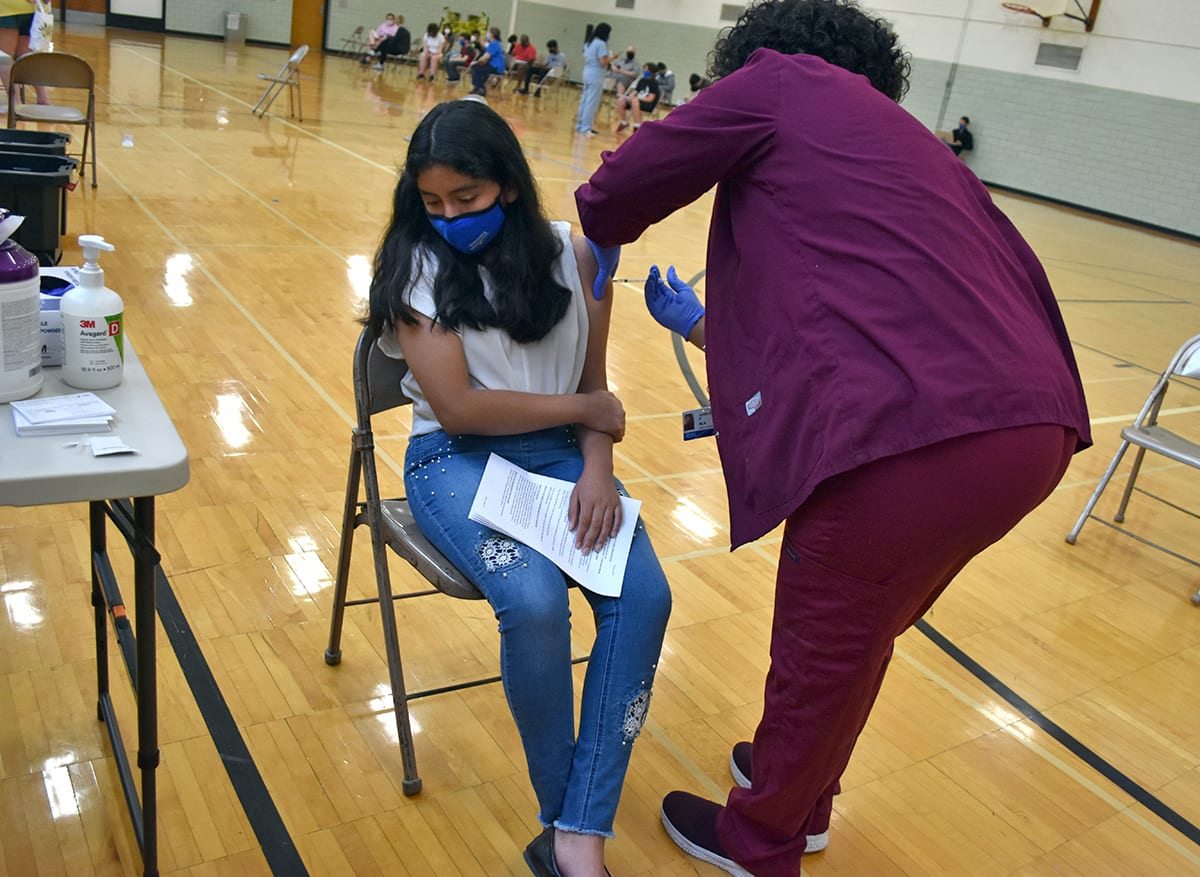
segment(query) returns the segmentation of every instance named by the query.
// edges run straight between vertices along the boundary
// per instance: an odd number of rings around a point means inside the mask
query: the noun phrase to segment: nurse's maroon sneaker
[[[717,835],[716,824],[721,805],[689,793],[680,791],[671,791],[663,800],[661,814],[663,824],[669,836],[684,851],[694,857],[722,869],[735,877],[754,877],[751,873],[741,867],[726,854]]]

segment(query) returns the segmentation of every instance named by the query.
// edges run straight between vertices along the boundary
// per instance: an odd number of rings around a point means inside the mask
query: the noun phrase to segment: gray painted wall
[[[1052,78],[959,65],[947,96],[950,63],[914,58],[911,86],[903,105],[930,128],[951,127],[961,114],[970,116],[977,145],[966,161],[985,181],[1200,237],[1200,109],[1195,103]],[[619,15],[611,10],[598,14],[521,0],[513,31],[528,33],[539,47],[556,37],[577,77],[586,23],[607,20],[613,28],[612,47],[618,51],[631,43],[637,46],[639,60],[664,60],[677,76],[676,100],[686,95],[688,74],[702,71],[719,29]],[[358,24],[374,26],[388,10],[401,10],[413,35],[442,16],[444,1],[416,0],[398,5],[388,0],[330,0],[327,48],[335,51]],[[221,9],[237,3],[251,14],[250,38],[287,40],[286,15],[280,28],[283,38],[262,36],[266,14],[254,14],[266,4],[283,13],[277,0],[219,0]],[[182,9],[210,5],[215,0],[168,0],[168,27],[185,31]],[[507,32],[514,0],[496,0],[488,9],[492,22]],[[205,21],[216,18],[214,8],[204,13]],[[939,118],[946,97],[945,118]]]
[[[959,66],[947,112],[947,124],[964,114],[971,117],[976,144],[967,164],[986,181],[1200,237],[1200,106],[1194,103],[1058,80]],[[934,119],[916,113],[930,125]]]
[[[238,12],[248,15],[247,39],[286,45],[290,42],[292,5],[291,0],[166,0],[164,9],[165,27],[169,31],[211,36],[223,36],[225,31],[225,12]]]

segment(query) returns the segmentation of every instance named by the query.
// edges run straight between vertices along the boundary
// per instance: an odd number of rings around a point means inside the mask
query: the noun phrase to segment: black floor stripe
[[[919,620],[915,626],[936,645],[1015,709],[1065,747],[1077,757],[1196,845],[1200,845],[1200,828],[1175,811],[1147,790],[1089,748],[1022,698],[924,620]]]
[[[156,571],[156,595],[158,614],[239,800],[273,874],[300,877],[308,872],[256,766],[179,603],[164,573],[160,569]]]

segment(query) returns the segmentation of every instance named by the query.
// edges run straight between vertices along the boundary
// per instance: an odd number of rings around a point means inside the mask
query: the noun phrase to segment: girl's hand
[[[606,390],[595,390],[585,394],[587,405],[587,416],[580,421],[582,425],[597,432],[605,433],[611,436],[614,442],[621,442],[625,432],[625,413],[622,404],[616,395]]]
[[[611,476],[592,472],[586,468],[571,493],[568,512],[569,527],[575,534],[575,547],[585,555],[601,549],[609,538],[615,537],[620,527],[622,518],[619,494]]]

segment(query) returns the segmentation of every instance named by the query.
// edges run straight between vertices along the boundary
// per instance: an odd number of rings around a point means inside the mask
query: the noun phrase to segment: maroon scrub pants
[[[771,646],[763,715],[753,740],[751,789],[734,788],[718,820],[718,835],[726,852],[757,877],[796,877],[807,836],[826,831],[838,783],[878,692],[897,637],[917,621],[970,559],[995,542],[1049,495],[1064,473],[1077,444],[1074,430],[1055,425],[1035,425],[964,436],[868,464],[825,481],[787,521],[778,570]]]

